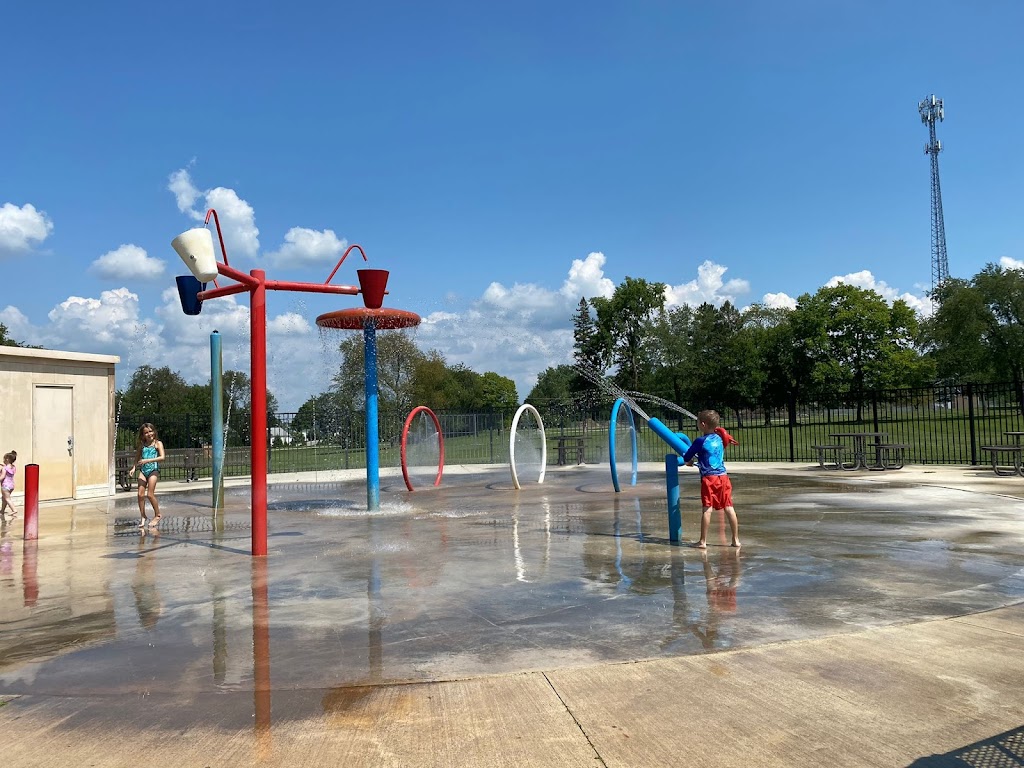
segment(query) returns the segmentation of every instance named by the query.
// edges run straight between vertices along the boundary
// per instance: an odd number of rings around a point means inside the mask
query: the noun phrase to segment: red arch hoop
[[[437,431],[439,447],[438,471],[433,486],[439,486],[442,477],[444,464],[444,447],[442,430],[437,416],[427,406],[418,406],[412,410],[405,422],[401,437],[401,463],[404,480],[409,491],[415,490],[411,482],[408,470],[407,455],[407,440],[409,429],[415,417],[421,413],[426,413],[432,420]]]

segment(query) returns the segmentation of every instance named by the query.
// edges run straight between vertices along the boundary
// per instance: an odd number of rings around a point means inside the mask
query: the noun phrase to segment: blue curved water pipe
[[[678,454],[680,465],[682,462],[682,457],[689,448],[692,442],[684,433],[676,433],[669,429],[666,425],[656,418],[652,417],[648,419],[648,426],[665,442]]]
[[[635,486],[637,481],[638,459],[637,443],[635,425],[632,410],[623,398],[618,398],[614,403],[611,411],[609,435],[609,446],[610,466],[614,489],[617,494],[621,491],[618,477],[616,459],[615,428],[620,408],[625,405],[630,424],[631,450],[632,471],[630,484]]]

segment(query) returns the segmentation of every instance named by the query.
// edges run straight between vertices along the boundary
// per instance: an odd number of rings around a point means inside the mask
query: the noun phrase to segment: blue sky
[[[347,244],[360,243],[374,266],[392,270],[386,305],[421,314],[416,343],[481,372],[492,370],[514,379],[523,399],[543,368],[571,361],[571,315],[581,296],[606,295],[627,276],[667,283],[669,303],[787,303],[838,278],[926,306],[930,271],[929,172],[917,102],[934,92],[946,101],[941,168],[950,272],[968,278],[989,262],[1019,265],[1024,258],[1020,79],[1024,4],[1017,2],[644,2],[240,3],[18,4],[6,9],[0,188],[0,319],[17,339],[53,348],[121,355],[119,386],[139,364],[168,365],[194,383],[209,379],[208,332],[221,330],[227,366],[248,371],[248,303],[245,296],[208,302],[198,319],[180,314],[172,277],[185,271],[168,243],[213,205],[222,217],[232,267],[266,269],[270,279],[323,282]],[[357,305],[356,298],[272,293],[268,298],[269,386],[286,410],[327,388],[336,360],[313,323],[321,312]],[[355,283],[356,259],[349,257],[334,282]]]

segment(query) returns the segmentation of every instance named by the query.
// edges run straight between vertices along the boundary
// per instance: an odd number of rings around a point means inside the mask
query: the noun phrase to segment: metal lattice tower
[[[924,150],[930,157],[931,173],[931,289],[933,296],[937,287],[949,278],[949,272],[941,195],[938,156],[942,149],[941,143],[936,136],[936,123],[944,120],[943,102],[933,94],[919,103],[919,111],[922,122],[928,126],[929,134],[929,141]]]

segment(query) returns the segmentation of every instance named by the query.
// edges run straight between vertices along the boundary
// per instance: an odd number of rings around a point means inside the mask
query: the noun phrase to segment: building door
[[[74,444],[73,421],[73,391],[71,387],[37,386],[33,390],[33,462],[39,465],[39,500],[46,500],[72,498],[74,494]]]

